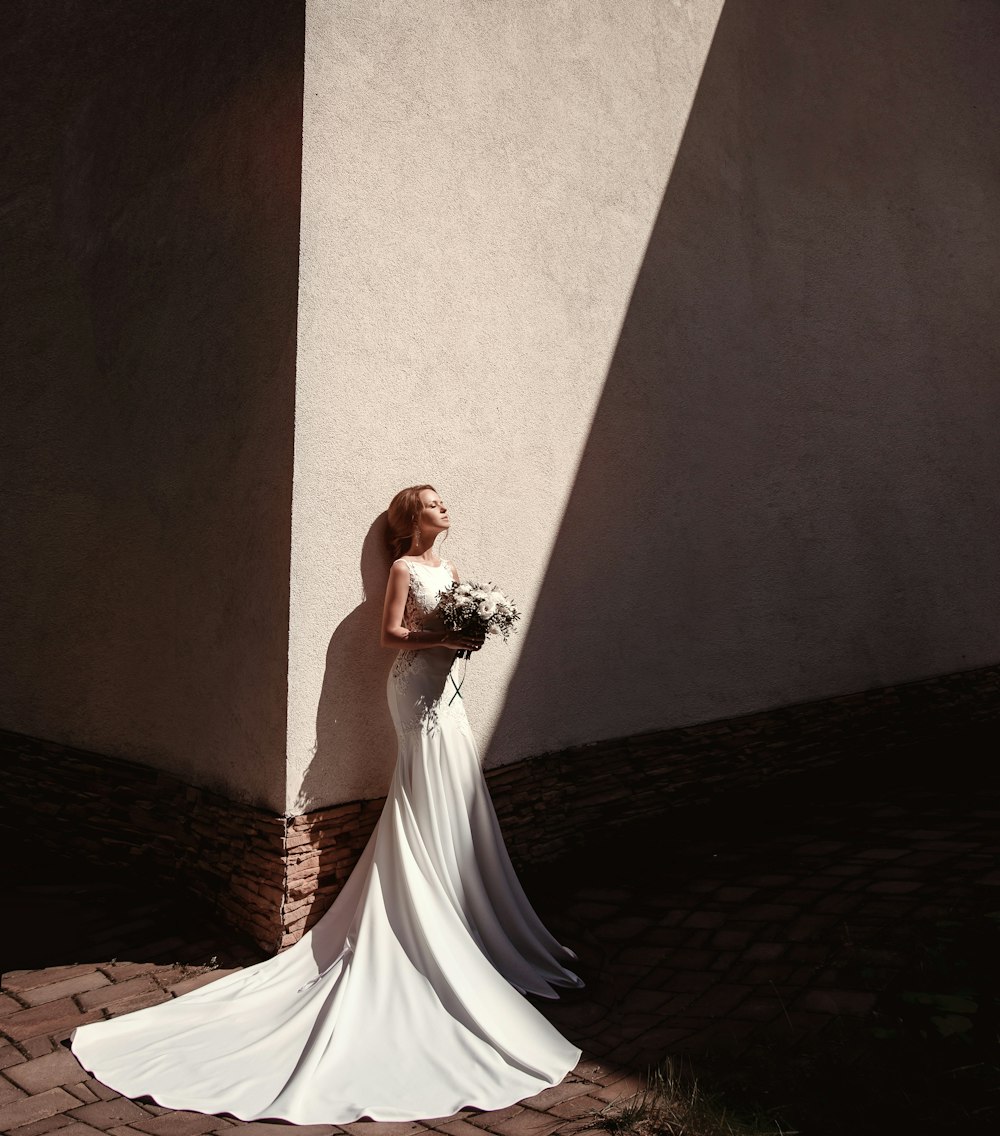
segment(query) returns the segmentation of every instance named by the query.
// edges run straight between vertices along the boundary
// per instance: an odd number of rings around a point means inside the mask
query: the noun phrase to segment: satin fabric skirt
[[[399,1121],[448,1116],[465,1106],[497,1110],[559,1082],[580,1058],[580,1050],[558,1032],[521,992],[556,998],[558,988],[584,985],[567,966],[576,956],[548,933],[526,899],[507,854],[454,675],[452,652],[426,650],[400,654],[388,681],[388,698],[399,741],[398,758],[384,810],[355,869],[327,913],[297,944],[274,957],[169,1002],[75,1030],[71,1048],[87,1071],[128,1097],[149,1096],[165,1107],[231,1115],[244,1120],[275,1118],[303,1124],[351,1122],[360,1118]]]

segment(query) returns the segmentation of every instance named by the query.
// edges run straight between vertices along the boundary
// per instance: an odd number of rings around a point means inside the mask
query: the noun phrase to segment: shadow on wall
[[[8,143],[0,178],[8,234],[0,283],[5,412],[4,546],[19,550],[0,567],[0,610],[9,652],[19,659],[0,689],[0,719],[8,727],[165,767],[198,783],[278,809],[284,802],[285,711],[304,21],[302,0],[103,2],[38,4],[15,0],[4,7],[0,132]]]
[[[374,765],[384,767],[382,780],[388,785],[396,753],[396,738],[386,699],[386,684],[395,653],[380,647],[381,616],[391,557],[386,545],[386,513],[382,513],[369,528],[362,546],[360,569],[364,599],[335,629],[327,651],[326,666],[316,719],[316,750],[304,776],[295,811],[304,813],[320,805],[331,765],[352,754],[355,758],[343,783],[348,786],[341,798],[347,802],[367,796],[364,779]],[[372,754],[371,762],[358,762],[357,755]]]
[[[1000,128],[1000,9],[988,0],[945,6],[890,2],[760,4],[754,0],[727,0],[635,288],[514,678],[494,735],[493,754],[535,754],[581,742],[706,720],[996,661],[996,651],[977,614],[1000,605],[1000,536],[988,513],[1000,472],[997,311],[1000,307],[1000,209],[997,186]]]

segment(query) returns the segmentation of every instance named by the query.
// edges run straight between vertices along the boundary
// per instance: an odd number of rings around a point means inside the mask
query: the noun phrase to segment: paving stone
[[[167,988],[171,994],[177,997],[210,984],[227,974],[236,972],[233,970],[213,970],[202,974],[194,975],[171,984]]]
[[[0,1042],[0,1070],[4,1070],[26,1061],[25,1056],[13,1045],[6,1043]]]
[[[526,1108],[522,1113],[510,1119],[496,1122],[487,1127],[487,1131],[495,1133],[499,1136],[542,1136],[546,1133],[551,1133],[559,1124],[559,1119],[545,1113]]]
[[[380,1122],[374,1123],[370,1121],[360,1121],[340,1126],[352,1136],[377,1136],[400,1136],[411,1136],[422,1131],[419,1124],[412,1122]],[[277,1136],[273,1131],[271,1136]],[[245,1128],[240,1131],[245,1133]]]
[[[88,1077],[84,1083],[93,1094],[100,1100],[110,1100],[116,1098],[119,1094],[114,1090],[92,1077]],[[147,1111],[153,1111],[152,1106],[146,1106]]]
[[[882,880],[871,884],[865,889],[869,892],[879,894],[892,894],[901,895],[910,893],[920,890],[924,884],[920,882],[908,882],[904,880]]]
[[[545,1111],[551,1105],[561,1101],[571,1099],[576,1096],[585,1095],[596,1086],[587,1083],[568,1079],[558,1084],[550,1086],[535,1095],[520,1102],[527,1107],[538,1110]]]
[[[794,918],[798,913],[797,908],[791,905],[761,903],[744,908],[742,914],[745,919],[755,921],[760,923],[781,922]]]
[[[29,1059],[34,1059],[34,1058],[51,1052],[55,1049],[55,1045],[50,1037],[44,1035],[28,1039],[20,1045]]]
[[[717,972],[724,972],[728,973],[738,957],[738,952],[734,951],[730,952],[722,952],[717,955],[711,967],[712,971]]]
[[[724,1016],[753,993],[753,988],[746,986],[732,986],[724,984],[720,984],[708,989],[699,999],[694,1002],[691,1008],[692,1012],[707,1014],[713,1017]]]
[[[436,1131],[446,1133],[450,1136],[482,1136],[482,1129],[468,1122],[463,1116],[462,1118],[455,1118],[434,1126]],[[244,1136],[240,1132],[237,1136]]]
[[[47,984],[73,978],[79,975],[93,972],[97,967],[93,964],[51,967],[40,970],[7,972],[0,983],[3,989],[18,992],[47,985]]]
[[[652,921],[648,918],[635,916],[628,916],[603,924],[594,930],[595,937],[602,941],[622,941],[633,938],[650,925]]]
[[[740,886],[727,886],[717,890],[715,897],[718,901],[726,903],[738,903],[751,897],[756,893],[758,889],[754,887]]]
[[[670,953],[669,962],[680,974],[685,971],[703,974],[709,970],[716,957],[716,952],[708,950],[680,949]]]
[[[671,976],[664,984],[665,989],[680,993],[699,993],[714,985],[717,980],[715,976],[708,972],[708,967],[698,970],[682,970]]]
[[[821,990],[806,991],[795,1005],[804,1010],[822,1014],[835,1015],[843,1014],[861,1016],[868,1014],[876,1001],[875,995],[861,991]]]
[[[217,1118],[213,1115],[184,1111],[172,1111],[163,1115],[142,1120],[132,1120],[129,1125],[150,1136],[199,1136],[217,1127]]]
[[[821,937],[824,932],[838,921],[834,916],[827,914],[806,914],[799,916],[790,923],[786,931],[787,938],[792,942],[806,942]]]
[[[562,1119],[573,1120],[590,1117],[604,1109],[606,1103],[598,1098],[589,1094],[579,1096],[556,1103],[548,1108],[548,1113]]]
[[[87,1085],[82,1083],[71,1084],[62,1086],[82,1103],[92,1103],[100,1099],[96,1094],[91,1091]]]
[[[18,1085],[29,1093],[38,1093],[54,1087],[83,1082],[87,1075],[71,1051],[61,1047],[51,1053],[34,1059],[7,1071],[7,1076]]]
[[[77,1100],[61,1088],[54,1088],[40,1094],[28,1096],[0,1108],[0,1132],[6,1132],[56,1114],[67,1112],[80,1104]]]
[[[1,1019],[23,1008],[20,1002],[11,996],[7,994],[0,993],[0,1019]]]
[[[112,982],[119,983],[140,975],[174,971],[180,969],[175,966],[166,967],[148,963],[134,962],[119,962],[115,961],[105,964],[101,964],[99,968]]]
[[[493,1123],[511,1119],[523,1111],[522,1106],[515,1104],[506,1108],[489,1112],[479,1112],[471,1111],[467,1113],[465,1117],[471,1125],[481,1129],[487,1128]]]
[[[66,1114],[55,1114],[40,1120],[11,1130],[10,1136],[43,1136],[74,1123]]]
[[[782,942],[756,942],[747,947],[743,954],[743,958],[749,960],[772,961],[780,958],[786,953],[787,945]]]
[[[791,875],[777,874],[764,874],[750,878],[747,882],[757,888],[774,888],[787,886],[795,882],[795,877]]]
[[[96,988],[109,985],[109,980],[96,969],[91,971],[23,991],[20,995],[29,1006],[37,1006],[76,994],[82,993]]]
[[[870,848],[855,854],[861,858],[868,860],[893,860],[905,856],[909,850],[905,848]]]
[[[645,1091],[647,1084],[646,1077],[638,1074],[634,1074],[622,1078],[608,1086],[594,1086],[588,1095],[593,1098],[607,1104],[630,1099]]]
[[[828,856],[831,854],[836,853],[848,847],[843,841],[826,840],[824,841],[816,841],[799,847],[795,849],[795,854],[810,856]]]
[[[691,914],[683,921],[682,926],[691,928],[710,929],[721,927],[726,921],[724,913],[713,911],[698,911]]]
[[[170,994],[157,988],[142,994],[135,995],[111,1002],[103,1008],[109,1017],[115,1017],[167,1001],[171,1000]]]
[[[633,946],[625,949],[618,954],[617,959],[619,964],[634,965],[644,971],[655,966],[665,958],[666,948],[661,947]]]
[[[4,1105],[17,1100],[22,1099],[27,1095],[24,1090],[8,1081],[0,1075],[0,1106]]]
[[[336,1125],[294,1125],[294,1136],[336,1136],[336,1134],[344,1133],[345,1129]],[[268,1125],[270,1136],[284,1136],[290,1126],[276,1122]],[[380,1133],[383,1122],[368,1122],[368,1130],[369,1136],[373,1136],[373,1130],[377,1124]],[[241,1136],[246,1130],[246,1125],[236,1122],[237,1132],[233,1136]],[[421,1125],[415,1125],[419,1129]]]
[[[70,1110],[70,1115],[76,1120],[100,1128],[109,1128],[116,1125],[127,1124],[131,1125],[135,1122],[149,1119],[149,1114],[132,1101],[119,1097],[113,1099],[76,1107]]]
[[[161,989],[151,976],[139,976],[120,983],[107,983],[103,987],[80,994],[76,999],[80,1006],[84,1011],[103,1008],[131,996],[143,994]]]
[[[711,937],[710,943],[714,947],[730,950],[744,948],[750,940],[751,932],[744,930],[721,930]]]
[[[855,894],[833,894],[824,897],[815,906],[815,911],[826,914],[847,914],[855,910],[864,901]]]
[[[730,1013],[734,1018],[761,1021],[770,1021],[783,1013],[782,1003],[777,998],[751,997],[736,1005]]]
[[[61,1029],[74,1027],[101,1017],[100,1013],[88,1015],[82,1013],[72,998],[64,998],[58,1001],[19,1011],[6,1019],[3,1024],[3,1030],[13,1041],[18,1042],[42,1035],[50,1035]]]
[[[78,1122],[73,1122],[68,1125],[58,1130],[66,1136],[103,1136],[103,1132],[89,1125]]]

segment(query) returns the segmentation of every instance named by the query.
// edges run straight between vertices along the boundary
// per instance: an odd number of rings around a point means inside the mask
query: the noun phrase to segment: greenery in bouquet
[[[500,635],[506,643],[520,613],[516,606],[506,595],[491,584],[485,586],[468,582],[454,584],[440,595],[437,611],[444,624],[453,631],[479,632],[488,636]],[[469,652],[461,652],[465,657],[469,657]]]

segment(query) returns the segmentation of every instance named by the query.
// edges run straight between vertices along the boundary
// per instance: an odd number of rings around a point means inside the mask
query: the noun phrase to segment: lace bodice
[[[438,567],[401,558],[410,571],[410,583],[403,618],[403,625],[409,630],[439,629],[431,617],[437,606],[440,594],[449,588],[454,579],[451,565],[443,559]]]
[[[434,616],[440,594],[449,588],[454,579],[450,563],[444,560],[437,567],[402,558],[408,569],[410,577],[409,587],[403,615],[403,624],[409,631],[430,630],[442,630],[444,625]],[[392,676],[402,679],[420,660],[425,667],[435,665],[434,656],[441,655],[440,651],[424,649],[419,651],[403,650],[399,652],[392,669]],[[447,655],[448,667],[453,660],[454,655],[450,651]]]

